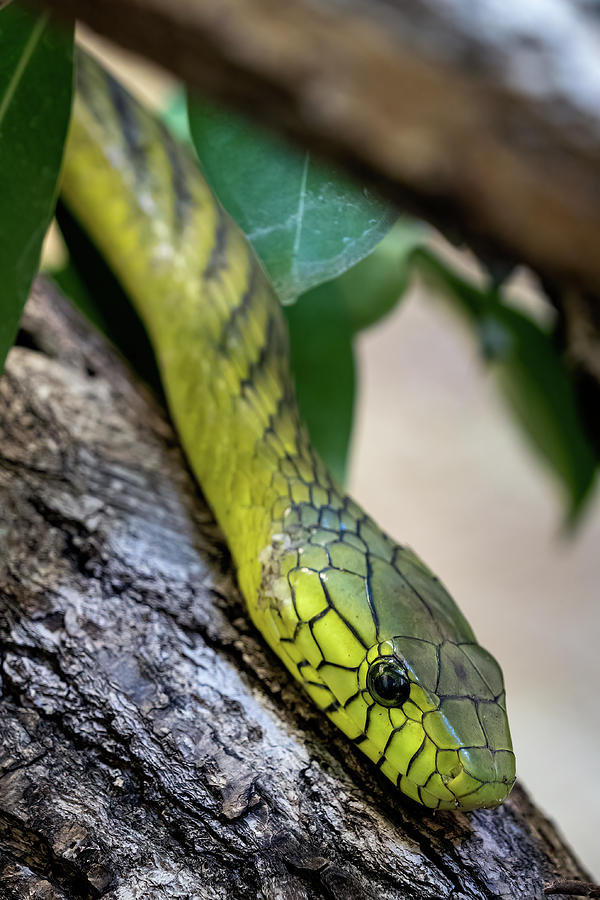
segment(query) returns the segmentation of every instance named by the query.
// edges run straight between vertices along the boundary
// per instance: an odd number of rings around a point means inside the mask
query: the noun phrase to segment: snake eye
[[[373,662],[370,667],[367,676],[366,685],[369,692],[376,702],[386,707],[399,707],[409,698],[410,690],[410,681],[404,669],[397,663],[392,660],[380,659]]]

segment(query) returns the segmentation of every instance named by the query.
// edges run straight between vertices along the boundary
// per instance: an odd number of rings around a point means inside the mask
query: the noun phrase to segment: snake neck
[[[287,328],[278,300],[244,236],[214,198],[189,153],[174,142],[168,133],[90,55],[79,53],[77,60],[77,89],[62,179],[62,198],[97,245],[134,302],[154,345],[169,405],[189,461],[225,534],[239,573],[241,588],[250,605],[263,588],[266,555],[273,554],[282,533],[297,543],[301,530],[316,524],[323,509],[341,505],[340,496],[319,458],[312,450],[298,413],[290,370]]]

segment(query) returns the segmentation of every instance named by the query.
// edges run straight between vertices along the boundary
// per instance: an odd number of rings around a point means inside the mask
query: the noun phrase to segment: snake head
[[[366,705],[365,723],[359,745],[406,794],[427,807],[446,809],[470,809],[496,807],[508,796],[515,779],[515,764],[506,712],[502,672],[493,657],[475,642],[457,643],[447,639],[438,643],[413,637],[398,636],[373,646],[357,672],[358,690],[355,703]]]
[[[508,796],[515,780],[515,761],[508,722],[502,673],[496,660],[477,643],[470,626],[442,584],[411,550],[397,546],[387,560],[374,555],[369,557],[365,596],[360,597],[360,581],[348,582],[344,591],[338,574],[332,571],[325,577],[330,603],[341,612],[356,637],[368,642],[368,650],[356,669],[352,695],[335,698],[343,702],[331,715],[361,749],[405,794],[424,806],[436,809],[473,809],[498,806]],[[320,670],[326,682],[333,672],[326,664]],[[342,632],[338,652],[344,654]]]
[[[344,499],[344,528],[338,528],[321,514],[319,525],[300,533],[299,539],[288,539],[282,555],[271,555],[264,571],[276,570],[278,578],[264,583],[266,633],[272,633],[271,642],[317,705],[402,791],[418,803],[433,809],[472,809],[497,806],[508,796],[515,779],[515,763],[506,711],[502,672],[493,657],[478,644],[471,628],[444,586],[411,550],[394,544],[349,498]]]
[[[410,550],[378,540],[377,553],[369,553],[362,573],[348,548],[335,543],[327,545],[330,562],[336,563],[317,573],[302,568],[291,574],[290,583],[294,587],[294,609],[300,612],[310,596],[312,618],[294,628],[297,643],[310,662],[301,672],[307,690],[348,737],[406,794],[425,807],[437,809],[470,809],[495,807],[504,801],[515,782],[515,763],[506,711],[503,678],[496,660],[477,643],[469,625],[443,585]]]

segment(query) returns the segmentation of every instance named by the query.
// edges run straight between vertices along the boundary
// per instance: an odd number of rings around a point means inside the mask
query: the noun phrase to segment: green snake
[[[288,338],[280,304],[248,242],[212,194],[192,156],[92,58],[80,52],[75,101],[62,178],[62,198],[105,257],[132,300],[153,343],[170,411],[191,466],[227,539],[244,599],[254,625],[320,710],[408,797],[431,809],[471,809],[497,806],[508,796],[515,779],[515,764],[506,712],[503,676],[494,658],[477,643],[473,631],[443,585],[411,550],[392,541],[334,481],[312,446],[298,411],[289,365]]]

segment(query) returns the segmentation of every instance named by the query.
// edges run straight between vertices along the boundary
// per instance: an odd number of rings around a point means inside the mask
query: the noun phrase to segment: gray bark
[[[559,878],[578,880],[586,875],[557,832],[519,785],[501,809],[467,814],[428,814],[394,791],[309,704],[248,624],[239,598],[225,544],[187,470],[163,409],[113,352],[41,281],[28,307],[20,343],[10,354],[5,377],[0,382],[0,674],[0,894],[4,900],[131,900],[135,898],[410,898],[457,900],[542,897],[544,884]]]

